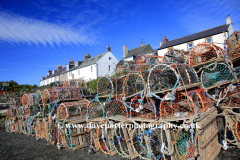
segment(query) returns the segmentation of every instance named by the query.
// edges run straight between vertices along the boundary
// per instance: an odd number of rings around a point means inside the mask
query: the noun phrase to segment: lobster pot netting
[[[103,77],[99,79],[97,85],[97,95],[100,96],[106,96],[110,95],[114,93],[114,88],[113,83],[111,79],[112,78],[107,77]]]
[[[149,58],[145,55],[140,55],[136,57],[134,63],[134,71],[139,72],[143,72],[149,70],[152,65],[152,64]]]
[[[169,65],[165,64],[155,65],[151,70],[150,68],[148,79],[148,92],[157,92],[176,88],[176,87],[181,86],[193,84],[199,82],[198,77],[194,69],[190,66],[186,64],[173,64]]]
[[[195,103],[193,101],[191,97],[192,96],[187,95],[183,92],[179,92],[175,94],[175,100],[169,100],[161,101],[160,106],[160,116],[165,119],[168,118],[179,118],[192,116],[196,111]],[[162,98],[166,99],[166,98],[168,94],[167,94]]]
[[[97,136],[99,148],[101,149],[103,153],[108,154],[109,154],[110,147],[108,139],[108,132],[109,134],[108,130],[110,130],[104,127],[103,128],[99,127],[97,130]]]
[[[87,88],[87,86],[84,80],[82,79],[70,79],[72,80],[68,80],[69,87],[85,88]]]
[[[240,119],[238,116],[235,126],[235,133],[237,137],[238,141],[240,141]]]
[[[184,130],[180,130],[177,134],[175,142],[175,146],[176,152],[179,158],[179,159],[183,160],[188,159],[194,159],[195,157],[194,152],[196,151],[197,153],[197,148],[198,148],[195,137],[195,133],[194,129],[190,129],[189,131],[186,131],[183,129]],[[190,130],[192,130],[192,134],[190,131]]]
[[[97,129],[95,128],[89,128],[85,127],[84,132],[84,137],[89,148],[89,149],[94,150],[96,150],[96,146],[99,144],[95,144],[94,138],[97,137]]]
[[[21,107],[18,107],[17,114],[19,116],[23,116],[24,111],[24,107],[23,106],[19,106]]]
[[[30,116],[40,116],[42,113],[41,114],[42,110],[42,106],[38,103],[33,104],[35,105],[29,107],[30,111]]]
[[[16,103],[17,99],[11,98],[9,104],[10,102],[10,107],[13,108],[17,109]]]
[[[16,104],[17,110],[21,105],[22,107],[22,99],[23,98],[19,97],[16,102]]]
[[[218,85],[225,83],[234,79],[234,75],[233,72],[229,66],[229,65],[223,62],[219,62],[221,63],[214,63],[210,64],[206,67],[203,68],[201,75],[201,81],[204,88],[208,88],[213,86]]]
[[[42,94],[42,103],[44,107],[49,101],[50,95],[50,89],[48,88],[49,89],[45,89]]]
[[[76,99],[76,100],[81,98],[80,90],[78,88],[74,87],[75,88],[65,87],[52,87],[50,91],[50,103],[52,103],[56,101],[67,100],[71,100]]]
[[[146,97],[141,98],[141,96],[142,95],[138,94],[131,100],[130,115],[131,119],[132,118],[136,117],[134,118],[152,119],[156,119],[158,118],[157,111],[155,106],[155,102],[150,98],[146,98]]]
[[[17,110],[15,108],[9,107],[7,111],[7,117],[15,117],[17,113]]]
[[[192,48],[189,54],[189,63],[191,66],[203,63],[208,61],[211,60],[219,58],[224,58],[224,56],[223,52],[219,48],[212,44],[205,42],[204,42],[196,45]]]
[[[240,36],[240,32],[238,31],[233,32],[225,41],[224,44],[224,51],[227,58],[228,56],[228,59],[232,59],[240,56],[240,40],[239,42]]]
[[[123,83],[125,79],[126,78],[110,78],[113,84],[114,91],[115,92],[113,93],[118,95],[123,93]]]
[[[219,104],[220,108],[221,106],[224,107],[240,107],[240,86],[238,85],[226,85],[224,86],[219,88],[216,93],[215,96],[216,100],[220,99],[221,100]]]
[[[169,49],[168,52],[166,52],[163,58],[163,62],[167,62],[182,63],[180,64],[186,63],[186,58],[184,52],[180,50],[176,49]]]
[[[109,103],[105,105],[104,110],[106,111],[106,115],[109,119],[110,117],[120,120],[127,118],[128,118],[128,117],[130,113],[130,111],[128,107],[125,107],[124,102],[117,99],[113,99],[115,100],[111,100],[108,102]]]
[[[117,78],[119,77],[126,76],[129,72],[133,70],[133,64],[135,64],[131,61],[125,61],[121,60],[121,62],[120,60],[116,66],[115,70],[114,70],[112,78],[113,77]]]
[[[90,89],[85,88],[81,88],[79,89],[82,96],[90,96],[92,94],[92,90]]]
[[[42,99],[42,94],[40,90],[37,90],[35,94],[35,103],[37,103],[41,101]]]
[[[70,87],[69,81],[67,80],[66,79],[63,83],[63,87]]]
[[[76,102],[64,102],[63,104],[62,102],[58,108],[57,113],[57,119],[65,119],[69,118],[67,119],[78,117],[76,116],[80,116],[80,107],[78,103]]]
[[[145,82],[142,76],[140,75],[142,74],[135,73],[132,73],[128,74],[124,81],[123,86],[123,93],[124,97],[130,96],[142,91],[145,89]]]
[[[90,100],[84,99],[79,101],[78,100],[78,104],[80,108],[80,115],[81,117],[85,117],[87,114],[87,109],[90,102],[88,101]]]
[[[152,129],[151,130],[149,136],[149,144],[151,151],[151,152],[155,159],[171,159],[170,156],[165,155],[166,152],[165,150],[170,150],[167,148],[169,147],[168,144],[167,137],[165,131],[162,127],[156,127]],[[161,147],[164,145],[164,148]],[[164,151],[165,151],[165,153],[163,153]]]
[[[23,111],[23,115],[26,117],[30,116],[30,108],[24,108]]]
[[[105,119],[105,112],[103,107],[100,103],[95,100],[92,100],[89,104],[87,110],[87,119],[90,120],[95,119],[93,118],[97,118],[104,117]]]
[[[198,113],[201,113],[205,111],[213,106],[213,102],[212,101],[208,95],[204,90],[204,88],[200,88],[196,90],[191,90],[187,92],[187,95],[191,97],[191,98],[194,103],[196,109]]]
[[[22,105],[25,107],[33,105],[35,102],[35,94],[33,93],[27,93],[29,94],[24,94],[22,97]]]

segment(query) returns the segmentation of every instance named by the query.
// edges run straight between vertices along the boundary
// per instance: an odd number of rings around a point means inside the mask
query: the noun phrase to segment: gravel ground
[[[113,156],[104,154],[102,153],[88,154],[88,149],[86,146],[85,148],[74,151],[71,150],[67,148],[63,148],[62,150],[58,150],[56,146],[52,145],[47,145],[47,141],[45,140],[36,140],[36,138],[35,137],[31,137],[23,134],[15,133],[8,133],[5,129],[1,129],[4,125],[0,123],[0,159],[7,159],[5,160],[14,159],[24,159],[47,160],[63,160],[67,159],[72,160],[72,159],[85,160],[93,160],[91,159],[100,160],[119,160],[123,159],[121,156],[117,155]],[[240,158],[240,149],[229,149],[226,151],[222,150],[218,156],[215,160],[229,160],[227,159],[235,160],[239,160]]]

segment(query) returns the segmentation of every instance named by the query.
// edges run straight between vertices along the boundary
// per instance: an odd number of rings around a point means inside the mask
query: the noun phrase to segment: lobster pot
[[[227,59],[231,59],[229,60],[236,58],[240,56],[240,40],[239,42],[240,36],[240,32],[238,31],[233,32],[225,41],[224,44],[224,48],[225,56],[229,58]]]
[[[199,82],[198,77],[194,69],[190,66],[186,64],[169,64],[171,65],[163,64],[159,64],[161,65],[157,65],[150,69],[148,78],[147,82],[148,88],[148,92],[158,92],[167,90],[172,89],[175,87],[180,86],[190,85]]]
[[[50,103],[52,103],[56,101],[73,100],[77,100],[81,98],[80,91],[79,89],[75,87],[76,88],[64,87],[52,87],[50,91]]]
[[[170,49],[164,54],[163,61],[164,62],[170,62],[179,63],[183,64],[186,63],[186,58],[184,52],[180,50],[176,49]]]
[[[42,136],[42,125],[41,127],[42,123],[40,120],[37,120],[35,126],[36,139],[40,139]]]
[[[87,119],[90,120],[91,120],[95,118],[103,118],[101,117],[105,118],[105,112],[103,107],[100,103],[95,100],[92,100],[89,104],[87,110]]]
[[[28,108],[24,107],[23,110],[23,116],[27,117],[30,116],[30,108]]]
[[[39,103],[42,99],[42,94],[40,90],[37,90],[35,94],[35,103]]]
[[[125,79],[126,78],[110,78],[113,84],[114,92],[115,94],[120,95],[123,93],[123,83]]]
[[[179,92],[175,94],[175,100],[170,100],[174,98],[172,97],[171,96],[169,101],[168,98],[168,94],[167,94],[162,98],[166,99],[163,101],[161,101],[159,109],[160,111],[160,116],[165,119],[176,118],[184,118],[192,116],[196,111],[196,107],[194,102],[192,98],[184,92]]]
[[[87,86],[84,80],[82,79],[72,79],[67,81],[70,81],[68,83],[70,88],[71,87],[83,88],[87,88]]]
[[[130,115],[130,108],[126,107],[125,105],[128,105],[126,104],[124,105],[124,103],[126,102],[122,102],[122,101],[118,99],[113,99],[115,100],[111,100],[108,102],[109,103],[105,105],[104,109],[106,112],[106,116],[109,118],[113,118],[118,120],[121,121],[129,117]]]
[[[91,96],[92,92],[92,90],[90,89],[85,88],[81,88],[79,89],[82,96]]]
[[[18,107],[17,114],[17,116],[23,116],[24,111],[24,107],[23,106],[19,106],[21,107]]]
[[[69,118],[67,119],[75,118],[80,116],[80,107],[78,103],[76,102],[64,102],[63,104],[62,102],[58,108],[57,115],[57,119],[61,120],[65,119]]]
[[[67,80],[66,79],[63,83],[63,87],[70,87],[69,81]]]
[[[16,104],[17,110],[21,105],[22,107],[22,99],[23,98],[19,97],[16,102]]]
[[[134,71],[139,72],[143,72],[149,70],[152,65],[151,61],[150,61],[149,57],[148,57],[145,55],[139,55],[135,58],[134,65]]]
[[[204,90],[204,88],[198,88],[200,89],[192,90],[188,91],[187,94],[187,95],[191,97],[192,101],[193,101],[195,106],[198,111],[198,113],[199,113],[203,112],[207,110],[213,106],[213,102],[212,101],[208,95]]]
[[[7,111],[7,117],[15,117],[17,114],[17,110],[13,108],[9,107]]]
[[[106,96],[110,95],[114,93],[114,88],[113,83],[111,79],[107,77],[103,77],[99,79],[97,85],[97,95],[100,96]]]
[[[66,141],[65,138],[65,132],[64,134],[65,131],[64,130],[59,128],[59,126],[58,124],[56,128],[56,132],[57,144],[59,148],[59,146],[62,147],[67,147]]]
[[[22,105],[25,107],[33,105],[35,102],[35,94],[33,93],[26,93],[28,94],[24,94],[22,97]]]
[[[49,135],[48,137],[49,128],[48,119],[47,118],[43,118],[42,123],[42,133],[44,137],[48,142],[49,140]]]
[[[206,62],[210,60],[213,60],[219,58],[224,58],[224,54],[223,54],[222,50],[218,49],[220,48],[215,46],[215,45],[205,42],[204,42],[196,45],[192,48],[189,54],[189,64],[192,66],[200,64]]]
[[[183,130],[179,130],[176,136],[175,143],[175,148],[178,158],[178,159],[182,160],[195,158],[195,157],[194,153],[198,151],[198,146],[196,141],[195,140],[196,131],[195,129],[191,129],[193,130],[193,135],[190,131],[190,128],[187,132],[185,129],[181,129]]]
[[[42,116],[42,107],[39,103],[35,103],[34,105],[29,107],[30,109],[30,116]]]
[[[234,79],[234,75],[233,72],[229,66],[229,65],[223,62],[221,62],[216,64],[214,63],[209,64],[208,66],[203,68],[200,79],[204,88],[206,88],[213,87],[214,86],[223,84]]]
[[[217,118],[218,111],[214,108],[213,108],[208,112],[213,112],[208,115],[209,114],[205,114],[208,116],[202,115],[201,114],[200,118],[197,123],[197,126],[200,126],[197,129],[198,135],[197,133],[198,147],[198,151],[201,159],[214,160],[220,152],[221,151],[221,147],[219,144],[218,137]]]
[[[88,101],[90,100],[84,99],[79,101],[78,100],[78,104],[80,108],[80,116],[82,117],[86,117],[87,115],[87,109],[90,102]]]
[[[57,142],[56,132],[57,128],[57,124],[55,123],[55,119],[54,121],[51,117],[49,120],[49,128],[48,133],[49,137],[49,141],[53,143],[51,144],[56,144]]]
[[[44,107],[49,101],[50,95],[50,89],[48,88],[49,89],[45,89],[42,94],[42,103]]]
[[[151,119],[157,119],[158,117],[156,108],[155,103],[151,98],[149,98],[143,97],[142,99],[140,94],[137,94],[131,101],[131,107],[129,107],[130,109],[130,117],[133,118]]]
[[[113,76],[111,76],[116,78],[126,76],[129,72],[133,70],[133,64],[135,64],[131,61],[126,61],[120,60],[122,61],[119,61],[115,68],[114,73],[113,71]]]
[[[232,108],[236,107],[240,107],[240,86],[238,85],[226,85],[222,87],[217,90],[215,97],[221,100],[219,104],[219,106]]]
[[[131,73],[129,74],[128,74],[124,81],[123,86],[123,96],[126,97],[134,95],[139,92],[143,91],[145,88],[145,82],[141,74],[135,73]]]
[[[10,107],[16,109],[17,109],[16,101],[19,99],[17,99],[11,98],[9,104],[10,102]]]

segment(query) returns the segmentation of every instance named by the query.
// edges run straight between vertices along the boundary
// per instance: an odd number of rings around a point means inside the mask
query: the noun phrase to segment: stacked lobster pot
[[[222,148],[226,150],[231,144],[239,147],[240,133],[239,113],[240,103],[240,92],[239,79],[237,79],[237,72],[234,68],[239,67],[239,31],[226,38],[224,51],[216,45],[208,43],[202,43],[195,45],[189,53],[181,50],[171,49],[163,56],[138,55],[134,62],[119,61],[112,77],[101,77],[97,82],[97,96],[93,100],[90,92],[83,80],[69,80],[64,82],[62,87],[56,87],[32,94],[26,94],[19,100],[12,100],[6,124],[8,131],[17,131],[22,133],[35,135],[39,138],[44,138],[52,143],[57,144],[58,148],[68,147],[74,150],[87,146],[90,152],[101,151],[106,154],[114,155],[118,154],[125,158],[133,159],[137,157],[144,159],[193,159],[197,158],[214,160]],[[33,118],[32,125],[28,125],[29,119],[25,117]],[[18,126],[16,122],[11,117],[18,117]],[[34,126],[35,130],[30,129]]]

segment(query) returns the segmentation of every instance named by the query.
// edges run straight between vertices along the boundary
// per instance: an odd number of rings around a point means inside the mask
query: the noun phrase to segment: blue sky
[[[153,49],[157,49],[161,40],[161,34],[166,35],[169,40],[171,40],[211,28],[221,25],[226,24],[226,16],[229,15],[233,22],[233,26],[234,30],[240,30],[240,0],[226,1],[228,0],[202,1],[175,1],[171,0],[165,1],[155,0],[147,1],[139,0],[135,1],[127,0],[118,1],[110,0],[53,0],[49,1],[45,0],[0,0],[0,56],[1,60],[0,67],[0,81],[14,80],[20,84],[35,84],[39,85],[41,77],[46,76],[48,70],[56,69],[58,64],[64,66],[71,60],[80,61],[84,59],[84,53],[88,53],[92,56],[100,54],[106,51],[107,45],[110,45],[112,52],[119,61],[123,55],[123,46],[127,44],[128,50],[141,46],[141,40],[146,44],[150,44]]]

